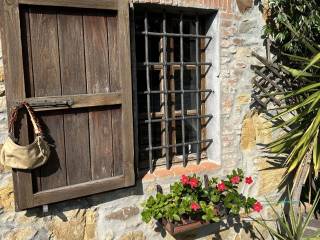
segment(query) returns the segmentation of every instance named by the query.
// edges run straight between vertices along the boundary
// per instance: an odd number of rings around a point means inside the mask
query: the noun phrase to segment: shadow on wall
[[[66,212],[74,210],[80,211],[83,210],[87,210],[94,207],[97,208],[101,205],[110,202],[117,200],[117,201],[121,201],[122,198],[130,197],[131,196],[144,195],[141,180],[136,180],[136,185],[132,187],[124,188],[99,194],[97,194],[90,196],[77,199],[70,200],[49,205],[48,212],[44,212],[42,208],[38,207],[26,210],[26,217],[33,217],[44,218],[45,221],[47,217],[50,218],[55,216],[59,218],[64,222],[69,222],[68,218],[65,213]]]

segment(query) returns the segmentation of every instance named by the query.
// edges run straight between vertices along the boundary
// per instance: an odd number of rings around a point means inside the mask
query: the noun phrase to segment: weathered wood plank
[[[34,78],[34,87],[35,97],[39,97],[61,95],[60,71],[57,20],[56,10],[51,9],[34,7],[30,9],[30,26],[32,50],[32,58]],[[51,149],[51,154],[47,163],[41,167],[41,190],[45,190],[67,185],[66,184],[65,149],[64,142],[64,131],[63,114],[56,112],[51,112],[47,114],[41,114],[43,123],[47,131],[50,143],[56,146]]]
[[[119,55],[117,30],[118,26],[117,22],[118,22],[116,13],[115,15],[111,15],[107,17],[108,42],[109,50],[109,60],[110,82],[110,92],[116,92],[121,91],[121,83],[119,77],[119,70],[118,57]],[[118,176],[123,174],[123,165],[122,148],[121,123],[122,125],[121,114],[121,108],[115,108],[112,112],[112,125],[113,147],[113,157],[114,161],[113,165],[114,171],[114,175]]]
[[[116,176],[118,177],[113,177],[106,179],[98,180],[84,183],[65,187],[63,187],[46,191],[37,193],[34,196],[34,205],[37,206],[49,203],[52,203],[66,200],[90,195],[106,191],[122,188],[124,185],[124,180],[125,180],[124,176]]]
[[[118,6],[118,0],[89,0],[91,1],[85,0],[19,0],[19,3],[22,4],[34,5],[53,6],[72,7],[83,8],[104,9],[117,10]]]
[[[130,39],[129,16],[129,4],[127,0],[123,1],[119,1],[118,20],[118,39],[122,41],[118,41],[119,55],[118,62],[119,60],[119,66],[122,66],[119,72],[119,79],[121,80],[123,104],[122,107],[122,144],[124,171],[125,181],[125,185],[128,186],[135,184],[134,159],[134,145],[133,141],[134,137],[133,132],[132,100],[131,66],[130,49]]]
[[[58,12],[58,26],[60,61],[61,75],[62,95],[77,94],[86,94],[86,79],[84,54],[83,25],[82,14],[77,10],[64,10]],[[89,181],[91,180],[90,159],[90,142],[89,144],[88,114],[87,110],[74,110],[72,111],[67,111],[64,115],[64,127],[65,151],[67,174],[67,184],[71,185]]]
[[[101,106],[118,105],[122,105],[122,97],[120,92],[114,92],[110,93],[88,94],[71,95],[57,96],[42,97],[30,98],[21,99],[16,102],[26,101],[32,105],[35,111],[48,111],[66,109],[72,109],[92,107]],[[52,104],[56,102],[67,102],[71,101],[73,105],[69,106],[53,106]]]
[[[13,105],[14,99],[25,98],[25,92],[24,77],[23,62],[19,13],[18,0],[13,0],[11,1],[0,1],[0,18],[1,24],[0,24],[2,43],[3,56],[5,69],[5,78],[7,105],[9,110]],[[13,177],[15,197],[16,210],[24,209],[33,206],[33,192],[31,171],[25,171],[13,170]],[[22,127],[20,133],[20,139],[22,144],[27,143],[28,139],[27,122],[25,117],[22,121]]]
[[[93,16],[88,14],[84,15],[84,28],[85,50],[86,63],[87,83],[87,93],[101,93],[110,92],[109,71],[108,67],[109,63],[109,54],[108,56],[109,49],[107,36],[108,36],[106,20],[103,12],[102,14]],[[96,108],[90,109],[89,116],[90,146],[92,179],[95,180],[113,176],[113,156],[112,133],[112,129],[111,108],[101,108],[99,109]]]
[[[32,59],[31,36],[30,29],[29,10],[29,6],[20,7],[20,15],[21,29],[22,43],[23,59],[24,65],[25,87],[26,97],[34,97],[34,89],[33,74]],[[41,172],[40,168],[38,168],[33,170],[32,169],[33,192],[38,192],[41,187]],[[32,126],[30,121],[28,119],[28,130],[29,140],[34,139],[34,135]]]

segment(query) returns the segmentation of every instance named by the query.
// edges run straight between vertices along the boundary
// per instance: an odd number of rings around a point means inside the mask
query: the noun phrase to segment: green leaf
[[[176,221],[180,221],[181,220],[179,216],[177,214],[173,214],[173,219]]]
[[[146,210],[144,210],[143,212],[142,210],[141,217],[142,215],[142,220],[147,223],[149,223],[151,220],[151,215],[150,211]]]

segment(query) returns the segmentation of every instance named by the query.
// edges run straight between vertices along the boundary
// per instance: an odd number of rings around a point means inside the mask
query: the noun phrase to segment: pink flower
[[[192,207],[190,208],[194,211],[198,211],[200,209],[200,205],[198,203],[194,202],[192,202],[190,207]]]
[[[182,175],[180,180],[183,185],[185,185],[189,184],[189,177],[185,175]]]
[[[220,182],[222,183],[217,184],[217,189],[221,192],[225,191],[227,188],[224,182]]]
[[[252,184],[253,182],[253,180],[251,176],[245,178],[245,183],[248,184]]]
[[[263,209],[263,207],[261,203],[257,201],[254,205],[253,203],[252,209],[254,209],[254,211],[259,212]]]
[[[197,178],[191,178],[189,181],[189,183],[191,187],[191,188],[195,188],[198,187],[199,181]]]
[[[234,184],[238,184],[240,181],[240,177],[238,176],[233,176],[231,179],[231,183]]]

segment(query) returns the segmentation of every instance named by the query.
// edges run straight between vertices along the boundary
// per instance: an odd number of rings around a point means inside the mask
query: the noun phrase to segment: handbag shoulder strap
[[[33,126],[34,132],[36,136],[41,136],[43,133],[42,129],[39,123],[38,119],[35,114],[31,106],[26,102],[22,102],[21,104],[13,108],[10,115],[9,124],[9,132],[13,137],[14,135],[14,126],[17,120],[18,114],[20,109],[25,108],[26,108],[27,111],[30,117],[31,122]]]

